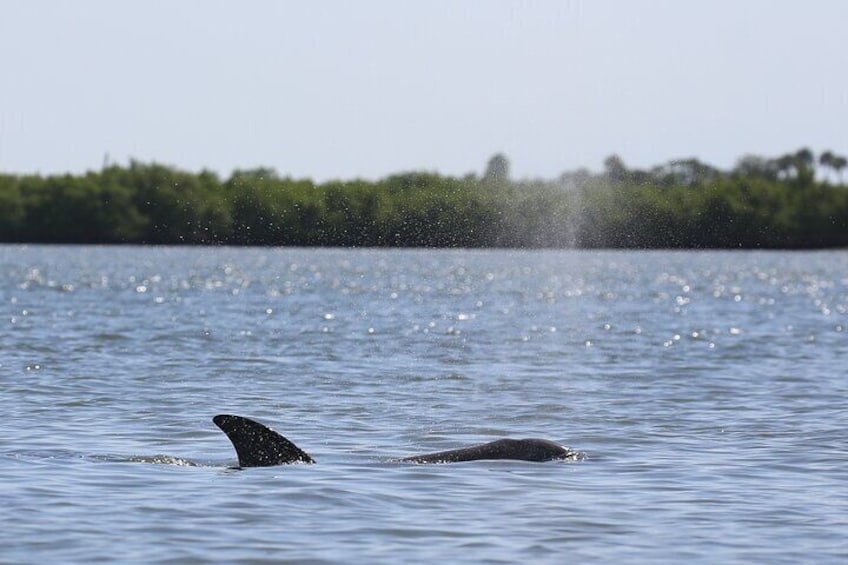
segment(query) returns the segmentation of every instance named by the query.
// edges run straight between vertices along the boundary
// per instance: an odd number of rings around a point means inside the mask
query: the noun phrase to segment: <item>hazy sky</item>
[[[583,166],[600,171],[604,157],[616,152],[632,167],[647,167],[690,155],[725,169],[747,153],[774,156],[802,147],[848,153],[848,2],[779,0],[462,1],[228,1],[3,0],[0,16],[0,172],[78,172],[100,168],[107,152],[113,162],[156,161],[195,171],[206,167],[227,176],[234,168],[273,167],[282,175],[317,179],[378,178],[394,172],[425,169],[456,175],[480,171],[496,151],[508,155],[514,177],[552,177]]]

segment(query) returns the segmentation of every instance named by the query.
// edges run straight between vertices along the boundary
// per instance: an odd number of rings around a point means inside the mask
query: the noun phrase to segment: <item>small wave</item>
[[[193,461],[177,457],[164,455],[155,455],[151,456],[133,456],[126,459],[126,462],[167,465],[182,466],[197,467],[202,465]]]
[[[160,454],[155,455],[128,456],[108,455],[99,455],[79,456],[86,459],[98,462],[121,463],[136,463],[192,467],[196,467],[207,466],[200,463],[190,460],[178,457]]]

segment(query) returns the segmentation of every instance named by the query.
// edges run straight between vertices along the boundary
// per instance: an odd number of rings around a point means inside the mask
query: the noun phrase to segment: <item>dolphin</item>
[[[229,415],[218,415],[213,418],[213,422],[225,433],[235,448],[238,458],[240,467],[248,467],[271,466],[296,463],[304,463],[311,464],[316,462],[311,457],[286,438],[267,427],[251,419],[239,416]]]
[[[299,463],[314,464],[315,460],[289,440],[266,426],[246,417],[222,414],[214,417],[213,421],[227,436],[235,448],[240,467],[257,467]],[[567,447],[545,439],[512,439],[506,438],[469,447],[401,458],[393,461],[416,463],[445,463],[481,460],[519,460],[537,462],[557,460],[580,460],[584,455]]]
[[[441,463],[462,462],[480,460],[518,460],[536,462],[570,459],[580,459],[580,454],[566,447],[549,440],[533,438],[518,439],[504,438],[498,440],[463,448],[401,458],[399,461],[417,463]]]

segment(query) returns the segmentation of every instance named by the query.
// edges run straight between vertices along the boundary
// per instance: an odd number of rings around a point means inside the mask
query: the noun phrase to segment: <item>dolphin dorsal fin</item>
[[[218,415],[213,418],[213,422],[225,433],[233,445],[237,454],[240,467],[271,466],[294,463],[316,463],[313,459],[289,440],[271,429],[259,423],[248,418],[232,415]]]

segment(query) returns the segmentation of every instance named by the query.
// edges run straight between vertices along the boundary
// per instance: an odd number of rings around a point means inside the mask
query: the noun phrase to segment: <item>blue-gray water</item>
[[[420,251],[0,246],[0,372],[3,411],[0,421],[0,562],[182,561],[193,560],[332,562],[699,562],[828,563],[848,560],[848,253],[484,251]],[[505,436],[551,438],[588,454],[586,461],[543,463],[481,461],[448,465],[398,464],[387,458],[462,446]],[[233,471],[234,449],[210,419],[221,411],[251,416],[282,432],[317,459],[318,464]]]

